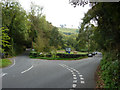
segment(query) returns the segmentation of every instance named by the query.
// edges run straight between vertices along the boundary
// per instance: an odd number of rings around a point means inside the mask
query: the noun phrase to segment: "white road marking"
[[[72,72],[74,71],[70,70],[71,73],[74,73]]]
[[[73,75],[76,73],[72,72]]]
[[[60,65],[68,70],[72,73],[73,77],[73,83],[72,87],[75,88],[77,87],[77,84],[74,83],[77,83],[77,74],[76,76],[75,71],[79,76],[81,81],[79,82],[82,84],[86,83],[85,82],[83,76],[84,75],[81,75],[79,71],[64,64],[58,64]]]
[[[29,69],[26,70],[21,72],[22,73],[24,73],[28,71],[33,68],[33,64]]]
[[[76,73],[81,74],[79,72]]]
[[[72,70],[67,67],[66,69],[70,70]]]
[[[73,83],[77,83],[77,80],[73,80]]]
[[[74,70],[74,68],[70,68],[73,70]]]
[[[82,81],[80,82],[84,84],[86,82]]]
[[[79,77],[82,77],[84,75],[79,75]]]
[[[76,69],[72,69],[75,71],[76,71]]]
[[[75,84],[74,83],[72,87],[74,88],[78,85]]]
[[[1,77],[5,76],[7,73],[1,73],[0,76]]]
[[[76,70],[77,74],[78,73],[80,72]]]
[[[73,77],[73,79],[77,79],[77,77]]]
[[[71,90],[75,90],[73,89],[68,89]]]
[[[73,77],[76,77],[75,73],[74,75],[73,73]]]
[[[84,78],[79,78],[82,80],[84,80]]]
[[[13,67],[15,64],[15,59],[13,59],[13,63],[9,68]]]

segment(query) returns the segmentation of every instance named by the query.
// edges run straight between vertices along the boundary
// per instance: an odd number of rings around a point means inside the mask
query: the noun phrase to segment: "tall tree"
[[[51,32],[50,41],[50,46],[54,46],[56,49],[60,46],[62,46],[63,40],[62,42],[62,37],[59,32],[57,27],[54,27]]]
[[[12,51],[11,53],[15,54],[15,52],[18,52],[22,50],[24,45],[28,38],[29,27],[28,25],[29,23],[26,12],[21,6],[18,2],[9,1],[5,0],[2,0],[2,17],[3,21],[2,22],[2,26],[9,29],[8,34],[10,37],[10,41],[9,41],[11,44],[11,48],[12,46],[11,51]]]

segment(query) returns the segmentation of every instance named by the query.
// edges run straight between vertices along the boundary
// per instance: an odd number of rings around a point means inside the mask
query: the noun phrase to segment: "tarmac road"
[[[18,56],[12,59],[14,63],[11,66],[3,69],[1,70],[3,71],[0,76],[2,77],[2,87],[5,88],[67,88],[75,90],[73,89],[77,88],[95,88],[95,85],[94,74],[99,64],[102,57],[101,53],[98,53],[98,54],[92,57],[87,58],[79,60],[68,61],[62,60],[48,60],[34,59],[30,59],[26,54]]]

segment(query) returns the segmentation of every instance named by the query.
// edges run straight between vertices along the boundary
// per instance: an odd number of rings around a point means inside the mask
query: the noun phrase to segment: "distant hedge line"
[[[83,56],[87,56],[87,54],[62,54],[59,53],[55,55],[58,56],[61,58],[77,58]]]
[[[87,56],[87,54],[65,54],[57,53],[56,56],[58,56],[60,58],[77,58],[85,56]],[[35,57],[52,57],[54,55],[50,54],[45,55],[41,54],[41,56],[39,53],[35,52],[33,54],[33,52],[29,54],[30,56]]]

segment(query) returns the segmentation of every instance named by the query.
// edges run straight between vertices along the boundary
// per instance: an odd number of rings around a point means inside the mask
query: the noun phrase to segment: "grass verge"
[[[0,59],[0,68],[6,67],[12,64],[12,63],[13,62],[8,59]]]

